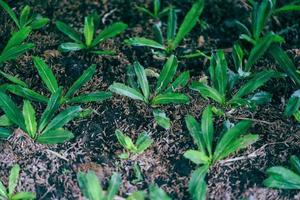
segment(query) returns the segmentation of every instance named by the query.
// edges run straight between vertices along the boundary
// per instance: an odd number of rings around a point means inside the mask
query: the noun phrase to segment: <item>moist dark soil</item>
[[[188,105],[166,106],[161,108],[166,111],[172,122],[172,129],[165,131],[156,125],[152,116],[152,108],[142,103],[119,96],[115,96],[109,101],[84,105],[85,108],[91,108],[97,111],[90,118],[76,120],[68,125],[68,129],[75,133],[76,137],[66,144],[48,146],[35,144],[30,139],[18,138],[17,133],[7,141],[0,141],[0,179],[6,183],[10,168],[15,164],[19,164],[22,170],[18,190],[36,191],[38,199],[83,199],[76,181],[76,172],[81,171],[94,170],[105,186],[113,172],[120,172],[122,176],[122,185],[119,195],[124,197],[133,191],[146,189],[151,183],[156,183],[161,187],[174,199],[190,199],[187,189],[190,174],[197,167],[181,156],[187,149],[195,147],[184,123],[184,116],[190,114],[199,119],[205,106],[212,102],[203,99],[196,93],[186,88],[185,92],[192,98]],[[44,94],[49,95],[37,74],[32,62],[32,56],[41,56],[54,71],[59,83],[67,89],[82,73],[91,64],[97,64],[97,72],[93,79],[80,91],[84,93],[100,90],[106,90],[114,81],[125,82],[126,66],[136,60],[140,61],[143,66],[161,69],[163,61],[154,59],[149,48],[133,48],[123,44],[124,39],[134,36],[152,37],[152,20],[135,9],[136,4],[151,7],[150,1],[139,0],[135,1],[123,0],[72,0],[68,1],[46,0],[26,1],[7,1],[18,12],[25,4],[29,4],[34,11],[51,19],[50,23],[42,29],[32,33],[29,40],[37,46],[15,61],[11,61],[3,65],[3,71],[20,77],[32,88]],[[212,168],[207,177],[209,199],[270,199],[300,199],[300,193],[296,191],[273,190],[265,188],[261,183],[266,177],[265,171],[268,167],[276,165],[287,165],[289,157],[294,154],[300,155],[300,126],[294,120],[283,118],[282,113],[286,101],[296,87],[287,79],[271,80],[263,89],[275,94],[272,102],[253,111],[246,108],[232,109],[228,108],[231,114],[229,121],[235,122],[245,118],[251,119],[255,122],[250,132],[259,134],[260,140],[247,149],[238,152]],[[220,48],[230,52],[233,44],[238,38],[239,33],[232,20],[237,19],[245,23],[249,22],[249,10],[243,0],[208,0],[201,18],[208,24],[208,28],[197,26],[181,45],[177,53],[197,49],[208,53]],[[103,48],[117,51],[117,56],[98,56],[80,53],[60,53],[57,49],[59,44],[69,40],[55,28],[55,20],[61,20],[79,29],[83,26],[84,17],[93,12],[99,13],[102,18],[100,29],[116,21],[122,21],[130,25],[125,33],[102,44]],[[283,46],[299,68],[300,64],[300,20],[300,15],[293,13],[274,18],[268,27],[276,32],[282,32],[286,42]],[[117,156],[122,150],[114,134],[116,128],[121,129],[135,140],[141,131],[148,131],[155,142],[145,153],[132,157],[128,160],[120,160]],[[203,57],[190,60],[180,60],[179,71],[190,70],[193,81],[203,78],[209,65]],[[15,26],[9,16],[1,10],[0,15],[0,49],[4,46]],[[181,9],[178,18],[180,22],[190,7],[192,1],[163,1],[163,7],[172,4]],[[256,64],[257,69],[268,68],[276,68],[275,61],[267,56]],[[137,183],[134,182],[134,163],[140,164],[143,180]],[[221,128],[223,119],[216,118],[216,125]],[[36,104],[37,108],[42,109],[42,105]],[[15,99],[21,103],[21,99]]]

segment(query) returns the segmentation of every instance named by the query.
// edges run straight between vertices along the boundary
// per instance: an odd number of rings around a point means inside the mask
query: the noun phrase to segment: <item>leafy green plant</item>
[[[26,44],[27,43],[23,43],[28,36],[31,30],[29,27],[26,27],[14,33],[13,34],[2,51],[0,55],[0,66],[5,62],[9,60],[15,59],[19,56],[23,54],[34,47],[34,44],[30,43]]]
[[[269,168],[266,172],[267,172],[268,178],[264,180],[263,184],[267,187],[273,188],[284,189],[300,189],[300,161],[298,157],[294,155],[290,157],[290,165],[292,169],[289,169],[285,167],[281,166],[277,166]]]
[[[161,10],[161,1],[159,0],[153,0],[153,11],[151,11],[151,10],[144,7],[137,6],[136,8],[141,12],[142,12],[148,15],[153,18],[153,19],[158,20],[163,16],[167,14],[170,8],[168,7]]]
[[[252,122],[247,120],[242,121],[238,123],[232,127],[226,127],[222,132],[220,139],[214,144],[214,139],[217,138],[215,134],[213,122],[213,114],[211,106],[205,108],[202,114],[201,124],[197,122],[193,116],[189,115],[185,117],[186,125],[198,148],[197,150],[188,150],[184,153],[184,157],[190,160],[198,166],[196,170],[192,173],[191,178],[189,184],[189,191],[192,196],[192,200],[206,200],[206,187],[205,177],[209,170],[212,165],[221,160],[227,157],[240,149],[247,147],[253,143],[258,140],[258,135],[248,134],[248,131],[252,124]]]
[[[163,52],[167,54],[171,54],[179,45],[185,37],[185,36],[189,34],[197,23],[198,19],[202,12],[204,5],[204,0],[196,0],[192,7],[187,14],[184,19],[176,34],[177,24],[177,19],[176,12],[174,8],[170,8],[168,12],[169,12],[168,20],[167,37],[166,42],[164,42],[161,29],[158,23],[154,28],[156,37],[155,40],[142,37],[131,38],[125,41],[126,44],[136,46],[143,46],[152,48]]]
[[[10,172],[10,173],[8,181],[8,185],[7,189],[1,181],[0,182],[0,199],[3,200],[19,200],[17,199],[24,200],[31,200],[36,199],[36,197],[35,193],[29,192],[15,192],[16,187],[18,183],[20,170],[20,166],[16,164],[16,165],[13,166]]]
[[[88,69],[84,71],[82,75],[76,80],[66,93],[61,93],[62,97],[60,101],[61,104],[77,104],[93,102],[99,102],[108,99],[112,96],[111,92],[96,91],[91,93],[82,94],[75,96],[75,95],[82,86],[91,80],[96,71],[96,65],[91,65]],[[49,101],[47,97],[36,92],[30,89],[29,88],[26,83],[16,77],[10,75],[3,72],[1,72],[2,76],[3,76],[14,84],[6,84],[0,87],[4,90],[6,90],[14,94],[30,100],[46,103]],[[43,82],[51,94],[56,93],[59,89],[59,85],[55,76],[51,69],[42,59],[38,57],[34,57],[33,60],[36,68]]]
[[[250,106],[262,104],[271,101],[272,95],[266,92],[260,92],[256,93],[252,96],[245,98],[251,94],[256,90],[262,86],[268,81],[272,78],[279,77],[282,75],[276,71],[270,70],[266,70],[252,75],[250,81],[249,79],[246,83],[239,87],[237,91],[233,93],[234,90],[237,86],[238,80],[237,76],[233,72],[228,69],[227,62],[223,50],[218,50],[212,57],[210,64],[209,70],[210,80],[210,86],[203,82],[193,82],[191,85],[191,89],[198,91],[203,98],[209,98],[224,106],[231,105],[237,106],[238,105],[245,105]]]
[[[286,105],[284,112],[284,116],[289,117],[291,117],[293,114],[298,122],[299,121],[297,117],[299,115],[300,111],[300,89],[296,91],[291,95],[291,96]]]
[[[3,122],[3,117],[5,123],[0,124],[3,126],[16,126],[20,129],[27,135],[34,140],[40,143],[47,144],[51,144],[62,143],[71,139],[74,137],[73,133],[68,130],[61,128],[66,124],[73,119],[78,116],[82,109],[78,106],[73,106],[66,109],[61,112],[55,116],[55,114],[60,106],[60,102],[62,89],[61,88],[51,95],[46,108],[42,114],[39,120],[36,119],[36,112],[30,101],[24,100],[22,112],[16,105],[4,92],[0,92],[0,108],[4,111],[5,115],[1,117]],[[0,138],[5,138],[9,137],[12,133],[9,128],[0,128]]]
[[[36,14],[31,15],[31,9],[27,4],[21,11],[20,17],[19,20],[16,14],[9,6],[5,1],[1,0],[0,1],[0,5],[8,14],[15,23],[19,30],[23,30],[21,29],[30,27],[32,30],[39,29],[46,25],[49,21],[49,19]]]
[[[91,200],[114,200],[116,195],[117,194],[121,184],[122,179],[120,174],[116,173],[113,174],[109,182],[108,190],[107,191],[103,191],[103,189],[99,180],[94,171],[88,171],[87,173],[79,172],[77,175],[77,180],[82,193],[86,199]]]
[[[101,55],[110,55],[114,54],[114,51],[106,50],[101,50],[97,49],[98,45],[108,39],[116,36],[123,32],[127,27],[127,25],[121,22],[115,23],[105,28],[96,36],[96,31],[98,27],[100,18],[97,14],[91,14],[85,18],[83,31],[84,41],[81,36],[78,32],[68,25],[61,21],[57,21],[56,24],[57,28],[63,33],[70,38],[74,42],[68,42],[60,44],[59,49],[63,52],[77,51],[84,50],[94,54]]]
[[[129,155],[130,153],[137,154],[143,153],[146,149],[150,147],[150,146],[153,142],[153,139],[146,133],[148,132],[143,132],[139,135],[135,144],[133,142],[131,138],[125,135],[124,134],[121,130],[117,129],[115,132],[115,134],[117,137],[119,143],[124,147],[127,152],[125,153],[120,154],[119,157],[125,159],[129,158]]]

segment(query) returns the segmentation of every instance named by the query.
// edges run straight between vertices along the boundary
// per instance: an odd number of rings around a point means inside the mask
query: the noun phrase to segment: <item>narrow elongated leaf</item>
[[[290,157],[290,160],[289,160],[292,167],[295,171],[296,173],[300,174],[300,159],[295,155],[294,155]]]
[[[73,119],[78,116],[81,110],[82,110],[80,106],[72,106],[59,113],[48,125],[44,130],[43,133],[45,133],[48,131],[49,131],[63,127],[66,124]]]
[[[58,84],[56,78],[53,73],[51,69],[41,58],[37,57],[33,57],[34,64],[37,69],[40,76],[43,81],[51,93],[52,93],[56,92],[58,88]]]
[[[92,93],[86,94],[85,94],[74,97],[67,101],[69,103],[82,103],[97,102],[101,102],[108,99],[112,97],[112,93],[110,92],[97,91]]]
[[[30,8],[27,4],[22,10],[20,16],[20,25],[21,27],[25,26],[29,18],[30,10]]]
[[[238,72],[238,70],[243,68],[243,64],[244,52],[240,45],[237,43],[235,43],[233,47],[232,57],[233,59],[236,72]]]
[[[63,143],[70,140],[74,138],[74,134],[71,132],[67,130],[61,129],[52,129],[48,131],[46,131],[39,136],[38,135],[37,142],[44,144],[56,144]]]
[[[160,73],[160,75],[158,79],[156,89],[156,93],[158,93],[158,94],[164,90],[173,79],[176,72],[178,66],[178,62],[176,56],[173,55],[172,54],[164,65]]]
[[[106,199],[109,200],[113,200],[116,194],[117,194],[121,184],[122,179],[120,174],[116,173],[114,173],[111,178],[109,182],[109,186],[107,191],[107,195]]]
[[[228,83],[228,74],[227,76],[228,70],[227,63],[224,52],[220,50],[218,51],[217,51],[215,59],[216,64],[215,69],[215,74],[214,76],[216,80],[214,81],[216,84],[215,86],[221,95],[221,96],[225,96],[226,94]]]
[[[9,196],[13,195],[14,192],[17,185],[19,179],[20,167],[20,166],[16,164],[16,165],[13,166],[10,172],[8,184],[8,194]]]
[[[128,25],[124,23],[121,22],[117,22],[103,29],[97,36],[94,40],[92,46],[94,46],[107,39],[112,38],[118,35],[124,31],[126,28],[127,30]]]
[[[187,95],[178,93],[167,93],[165,94],[160,94],[153,98],[151,102],[151,105],[155,106],[156,105],[175,104],[184,104],[189,102],[189,97]]]
[[[294,11],[300,11],[300,5],[295,5],[291,4],[293,5],[285,5],[281,7],[274,10],[273,13],[275,15],[279,14],[286,13]]]
[[[210,98],[221,104],[225,104],[225,97],[221,96],[221,94],[215,89],[204,84],[200,82],[192,82],[191,86],[190,87],[191,89],[199,92],[201,96],[203,96],[205,98]]]
[[[5,93],[1,92],[0,93],[0,106],[1,108],[9,119],[9,120],[13,122],[21,128],[21,129],[26,130],[26,129],[23,116],[22,113],[15,104]]]
[[[250,127],[251,127],[252,123],[252,122],[247,120],[243,120],[227,131],[224,134],[218,143],[216,147],[216,149],[214,153],[214,158],[215,160],[219,160],[222,155],[223,151],[225,151],[232,142],[241,135],[247,132]]]
[[[208,108],[207,106],[203,112],[201,122],[201,131],[203,135],[203,138],[206,144],[207,152],[208,150],[209,155],[212,155],[212,144],[214,132],[213,122],[213,118],[212,109],[209,105]]]
[[[105,195],[100,184],[100,182],[98,178],[95,173],[96,172],[90,171],[86,172],[88,173],[79,172],[77,175],[77,180],[82,193],[87,199],[92,200],[96,200],[105,199]]]
[[[264,180],[263,184],[268,187],[274,188],[289,189],[300,189],[300,176],[292,171],[286,168],[279,166],[274,166],[276,167],[272,167],[267,170],[267,174],[269,175],[269,178],[265,180]]]
[[[272,78],[280,76],[279,75],[279,73],[272,70],[265,70],[254,75],[252,79],[242,86],[234,96],[232,99],[239,98],[241,98],[253,92],[257,89],[262,86],[268,81]]]
[[[135,152],[137,149],[135,145],[133,143],[130,137],[129,137],[125,135],[124,135],[122,131],[118,129],[116,129],[115,132],[116,138],[117,136],[118,141],[125,149]]]
[[[189,182],[189,192],[192,197],[193,200],[204,200],[206,199],[206,195],[207,185],[205,181],[205,177],[208,171],[208,165],[203,165],[205,166],[200,167],[192,173],[191,178]]]
[[[109,85],[109,90],[117,94],[129,97],[130,98],[142,101],[144,101],[144,96],[138,91],[137,90],[127,86],[121,83],[113,83],[110,87]]]
[[[4,52],[12,48],[13,47],[20,45],[27,37],[28,39],[29,33],[30,35],[31,29],[28,27],[26,27],[14,33],[10,39],[9,40],[3,51]]]
[[[139,37],[134,37],[136,38],[131,38],[127,40],[125,40],[125,43],[129,45],[138,46],[142,46],[154,48],[164,50],[166,50],[166,48],[161,44],[153,40],[145,38]]]
[[[12,195],[12,200],[29,200],[36,199],[36,194],[32,192],[18,192],[18,193],[13,196]]]
[[[0,179],[0,197],[8,198],[7,193],[6,187],[5,187],[1,181]]]
[[[150,192],[149,196],[151,200],[171,200],[171,199],[166,193],[163,189],[160,188],[156,185],[151,184],[149,188],[149,194]]]
[[[259,93],[255,93],[251,98],[249,98],[250,101],[256,105],[261,105],[271,102],[272,98],[272,94],[271,94],[267,92],[257,92]]]
[[[110,56],[117,54],[116,53],[114,50],[92,50],[94,51],[91,51],[89,52],[97,55]]]
[[[188,130],[189,130],[189,132],[193,138],[194,141],[200,150],[200,151],[204,153],[206,152],[206,148],[205,143],[203,137],[203,135],[201,131],[200,125],[193,116],[189,115],[188,114],[185,118],[185,122]]]
[[[56,26],[60,31],[66,35],[71,39],[77,42],[77,43],[81,43],[81,38],[79,34],[72,28],[63,22],[59,21],[56,21]]]
[[[169,129],[171,125],[170,120],[166,115],[166,113],[158,109],[156,109],[153,111],[153,115],[157,124],[163,128],[167,130]]]
[[[298,90],[293,93],[291,97],[288,101],[285,108],[284,113],[285,116],[288,117],[292,116],[292,115],[298,111],[299,111],[300,105],[300,89]]]
[[[15,59],[19,56],[23,54],[27,51],[33,48],[34,46],[34,44],[30,43],[28,44],[23,44],[16,46],[10,48],[4,52],[1,53],[0,58],[0,63],[13,59]]]
[[[49,99],[47,106],[42,115],[40,119],[39,124],[38,130],[40,133],[44,129],[51,119],[55,113],[58,109],[59,108],[62,95],[62,88],[60,88],[54,93],[53,93]]]
[[[91,80],[93,76],[96,71],[96,66],[97,65],[93,64],[86,70],[83,73],[73,84],[65,95],[66,100],[67,99],[72,97],[76,92],[81,87],[86,83]]]
[[[184,153],[184,157],[188,159],[194,163],[198,165],[201,164],[209,164],[210,159],[203,152],[194,150],[188,150]]]
[[[18,27],[19,29],[20,27],[20,25],[16,15],[14,12],[5,1],[1,0],[0,1],[0,5],[9,15],[16,24]]]
[[[8,84],[4,86],[8,91],[14,94],[30,100],[39,102],[46,103],[48,102],[48,98],[32,90],[25,87],[23,87],[19,85]]]
[[[161,3],[160,5],[160,0],[154,0],[153,3],[154,7],[153,5],[154,9],[154,15],[157,16],[158,16],[158,14],[160,9]]]
[[[156,16],[151,12],[147,9],[143,7],[137,6],[136,5],[136,9],[139,11],[149,15],[151,17],[156,18]]]
[[[168,41],[172,41],[174,38],[176,33],[177,23],[177,17],[176,12],[174,8],[171,8],[169,11],[168,21],[167,32],[167,39]]]
[[[84,44],[71,42],[66,42],[68,43],[63,43],[59,45],[59,50],[62,52],[79,51],[84,49],[87,47]]]
[[[186,72],[181,73],[175,80],[165,91],[166,93],[171,92],[177,92],[175,91],[186,86],[190,78],[190,73],[188,71],[184,71]]]
[[[9,120],[9,119],[6,115],[2,115],[1,117],[0,115],[0,127],[11,126],[13,125],[13,122]]]
[[[147,149],[147,148],[151,146],[151,144],[154,142],[152,138],[146,133],[148,132],[142,132],[138,137],[138,138],[135,144],[137,148],[137,153],[141,153]]]
[[[192,7],[187,14],[184,19],[174,40],[172,43],[172,49],[175,49],[186,35],[193,29],[197,22],[203,10],[204,6],[204,1],[202,0],[196,0]]]
[[[273,45],[270,49],[269,51],[278,64],[279,64],[278,67],[288,75],[300,88],[300,76],[297,72],[297,68],[289,57],[279,46],[280,45]]]
[[[94,20],[92,16],[87,16],[89,17],[85,17],[84,30],[85,43],[89,48],[92,44],[92,42],[94,34]]]
[[[13,76],[9,74],[2,71],[0,71],[1,75],[7,79],[7,80],[11,81],[11,82],[21,86],[26,87],[28,88],[27,84],[15,76]]]
[[[150,94],[150,92],[148,80],[146,75],[144,67],[138,62],[136,62],[138,61],[134,62],[134,68],[137,78],[138,83],[142,91],[145,98],[145,102],[148,102]]]
[[[6,128],[4,128],[0,127],[0,139],[7,139],[11,134],[12,136],[12,131]],[[0,197],[1,195],[1,184],[0,186]]]
[[[161,22],[158,22],[154,24],[152,29],[153,29],[155,41],[156,41],[161,44],[163,45],[164,41],[162,32],[161,27]]]
[[[27,132],[31,138],[35,138],[37,129],[37,124],[36,120],[35,111],[32,105],[29,100],[24,100],[23,109],[23,115]]]
[[[37,17],[30,25],[30,27],[34,30],[35,30],[39,29],[43,27],[50,21],[49,18],[41,17]]]

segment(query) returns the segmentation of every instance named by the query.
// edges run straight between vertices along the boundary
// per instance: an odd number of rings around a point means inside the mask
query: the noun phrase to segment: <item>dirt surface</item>
[[[76,137],[66,144],[46,146],[35,144],[29,139],[22,140],[15,135],[8,141],[0,141],[0,179],[6,181],[12,164],[19,164],[22,170],[18,190],[36,191],[38,199],[81,199],[80,191],[77,185],[76,176],[77,171],[94,170],[105,185],[111,174],[116,171],[122,173],[122,185],[119,195],[125,197],[129,193],[138,189],[146,189],[150,183],[156,183],[161,187],[174,199],[189,199],[187,184],[191,173],[196,167],[182,156],[187,149],[195,147],[184,123],[184,116],[190,114],[199,119],[205,106],[212,102],[203,99],[196,93],[186,88],[185,92],[192,98],[188,105],[167,106],[162,107],[171,119],[173,127],[167,132],[156,125],[152,116],[152,108],[144,104],[124,97],[116,96],[106,102],[88,104],[83,107],[94,109],[98,112],[89,118],[77,120],[68,124],[68,129],[75,133]],[[35,43],[36,47],[15,61],[11,61],[3,66],[5,71],[18,76],[28,83],[30,87],[44,94],[49,95],[38,76],[32,62],[32,56],[41,56],[53,70],[60,84],[69,87],[90,64],[97,63],[97,72],[93,79],[79,92],[89,92],[97,90],[106,90],[114,81],[125,82],[126,65],[138,59],[144,67],[162,68],[163,61],[153,59],[151,52],[148,48],[133,48],[123,44],[124,39],[134,36],[143,36],[152,37],[151,25],[153,21],[135,10],[135,5],[150,5],[149,1],[108,0],[70,1],[38,0],[34,1],[8,1],[17,12],[27,2],[33,10],[52,20],[43,30],[35,31],[28,40]],[[290,80],[271,80],[263,89],[275,94],[272,102],[251,112],[245,108],[231,110],[230,121],[235,122],[243,118],[251,118],[255,122],[250,132],[260,134],[260,140],[245,150],[238,152],[212,168],[207,177],[209,199],[258,199],[262,200],[289,199],[300,199],[300,193],[293,191],[270,190],[263,187],[262,182],[266,177],[265,171],[268,167],[276,165],[286,165],[291,155],[300,153],[300,127],[295,121],[281,117],[285,102],[294,89]],[[249,13],[242,0],[209,0],[206,4],[202,18],[209,25],[205,30],[198,25],[182,44],[177,53],[187,50],[200,49],[208,53],[218,48],[229,49],[238,38],[239,34],[236,28],[231,25],[234,18],[247,23]],[[55,28],[55,20],[61,20],[78,28],[83,27],[84,16],[93,12],[99,13],[102,18],[101,28],[113,22],[122,21],[130,25],[125,33],[103,44],[103,48],[117,51],[117,55],[104,57],[79,53],[61,53],[57,50],[58,44],[69,40]],[[283,34],[286,40],[284,47],[299,66],[300,58],[299,48],[300,40],[300,14],[289,14],[275,18],[270,25],[270,29],[277,31],[284,29]],[[155,142],[144,154],[131,157],[128,161],[120,160],[117,156],[122,150],[114,134],[117,127],[135,139],[143,131],[148,131]],[[204,77],[208,64],[203,57],[191,60],[181,60],[178,71],[190,70],[193,81]],[[0,16],[0,50],[4,45],[14,28],[14,24],[1,9]],[[180,22],[193,1],[179,1],[163,1],[164,5],[172,4],[182,9],[178,17]],[[275,62],[267,57],[256,64],[256,68],[276,68]],[[133,168],[136,162],[141,166],[143,180],[135,184]],[[223,119],[216,118],[216,123],[219,128]],[[229,160],[236,157],[241,158],[236,161]],[[41,110],[43,105],[35,104]],[[16,97],[16,101],[22,101]]]

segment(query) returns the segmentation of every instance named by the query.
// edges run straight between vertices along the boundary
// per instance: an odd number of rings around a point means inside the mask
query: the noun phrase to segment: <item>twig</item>
[[[47,149],[46,150],[47,152],[56,156],[68,162],[69,162],[69,159],[68,159],[60,154],[51,150]]]
[[[115,9],[112,10],[104,15],[102,19],[102,23],[105,24],[106,20],[106,18],[107,18],[117,10]]]
[[[262,120],[255,119],[242,117],[236,117],[229,115],[227,116],[234,119],[243,120],[248,120],[260,123],[262,123],[270,125],[274,124],[274,122],[270,122]]]

